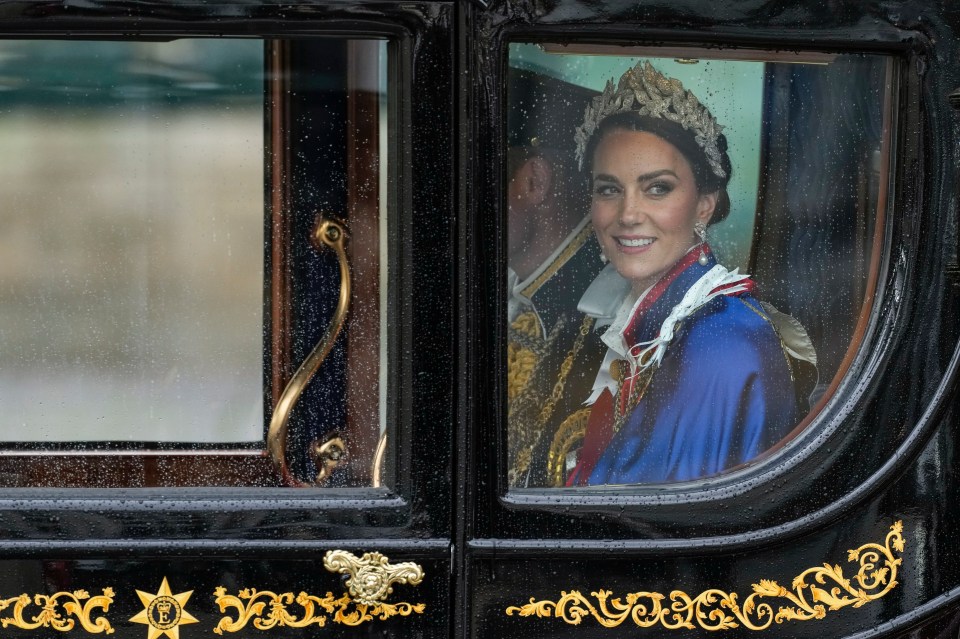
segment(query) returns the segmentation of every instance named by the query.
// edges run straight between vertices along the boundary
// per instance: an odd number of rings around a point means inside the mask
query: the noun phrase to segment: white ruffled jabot
[[[659,366],[669,344],[672,340],[679,325],[698,309],[720,295],[734,295],[748,290],[749,276],[739,274],[739,268],[730,271],[718,263],[688,289],[680,303],[675,306],[661,325],[658,335],[654,339],[631,346],[628,352],[628,358],[631,368],[631,376],[639,369],[645,369],[651,366]]]
[[[616,395],[619,385],[610,372],[611,363],[619,358],[629,361],[632,376],[640,370],[653,366],[659,366],[681,323],[705,304],[720,295],[735,295],[748,290],[749,276],[740,274],[739,269],[729,270],[721,265],[716,265],[693,284],[663,322],[656,338],[633,345],[627,344],[624,334],[630,319],[650,289],[633,300],[629,283],[609,264],[585,292],[578,306],[580,311],[597,319],[596,328],[609,327],[601,338],[609,347],[599,370],[590,396],[583,404],[591,406],[605,389]],[[792,357],[816,366],[817,356],[811,341],[803,326],[794,318],[779,311],[769,303],[761,302],[760,305],[777,332],[784,350]]]
[[[733,272],[720,265],[716,265],[689,288],[680,303],[676,305],[661,325],[658,336],[652,340],[634,345],[627,344],[624,332],[637,307],[651,290],[648,289],[634,300],[629,281],[618,274],[612,265],[608,265],[585,292],[578,306],[580,311],[597,319],[596,328],[609,327],[601,339],[609,348],[599,370],[590,396],[583,404],[592,405],[606,388],[615,396],[620,383],[609,373],[613,360],[624,359],[629,362],[632,376],[640,369],[660,364],[680,323],[702,306],[718,295],[731,295],[747,290],[748,275],[740,275],[737,268]],[[719,286],[722,290],[714,292]]]

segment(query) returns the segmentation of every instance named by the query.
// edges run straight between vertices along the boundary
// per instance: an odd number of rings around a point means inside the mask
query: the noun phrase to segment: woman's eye
[[[608,184],[596,184],[594,187],[594,195],[598,197],[610,197],[618,195],[620,191],[619,188],[614,185]]]
[[[661,196],[669,194],[673,189],[673,185],[667,182],[655,182],[646,189],[648,193],[655,196]]]

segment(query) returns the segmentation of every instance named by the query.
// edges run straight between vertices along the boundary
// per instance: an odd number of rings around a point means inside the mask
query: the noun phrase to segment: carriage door
[[[583,2],[563,1],[470,4],[476,39],[465,48],[467,64],[481,79],[470,92],[473,136],[492,142],[462,150],[473,179],[466,210],[462,310],[470,364],[465,371],[463,448],[473,453],[458,492],[477,496],[463,508],[462,595],[471,637],[956,637],[958,592],[953,533],[956,487],[956,234],[956,86],[956,17],[932,8],[862,9],[846,3]]]
[[[361,3],[344,6],[170,5],[153,10],[122,2],[83,7],[23,5],[0,18],[2,187],[0,442],[0,622],[8,637],[106,635],[146,639],[211,636],[448,636],[450,599],[451,351],[451,185],[452,51],[450,6],[427,2],[387,8]]]

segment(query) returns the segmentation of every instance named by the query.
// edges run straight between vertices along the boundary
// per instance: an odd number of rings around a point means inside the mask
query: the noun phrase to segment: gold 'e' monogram
[[[137,590],[138,595],[144,607],[142,611],[130,619],[131,622],[144,624],[148,626],[147,639],[158,639],[161,635],[165,635],[170,639],[179,639],[179,629],[181,625],[193,623],[197,623],[197,619],[184,609],[193,591],[189,591],[173,595],[165,576],[156,594]]]

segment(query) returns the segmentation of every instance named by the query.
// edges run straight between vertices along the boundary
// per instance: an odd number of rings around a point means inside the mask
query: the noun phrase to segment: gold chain
[[[623,390],[624,382],[623,376],[618,376],[618,389],[614,399],[614,410],[613,433],[618,432],[626,419],[643,398],[652,379],[655,368],[651,366],[640,370],[635,377],[630,390],[625,406],[621,409],[621,394]],[[624,360],[616,360],[622,362]]]

